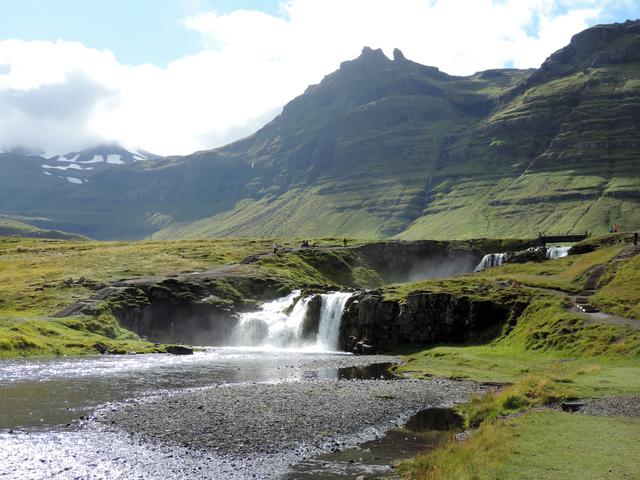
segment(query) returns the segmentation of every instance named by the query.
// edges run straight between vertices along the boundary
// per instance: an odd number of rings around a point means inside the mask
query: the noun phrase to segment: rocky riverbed
[[[98,415],[101,422],[155,444],[193,449],[212,454],[208,462],[230,478],[238,472],[243,479],[256,475],[260,478],[269,478],[286,469],[287,465],[319,453],[347,448],[380,436],[389,429],[399,425],[410,415],[425,407],[447,405],[464,400],[478,388],[474,385],[442,380],[421,381],[411,380],[332,380],[322,379],[297,382],[224,385],[168,396],[151,397]]]
[[[198,381],[185,388],[145,391],[101,405],[82,421],[44,428],[20,428],[3,430],[0,434],[0,447],[10,455],[0,464],[0,477],[7,478],[186,478],[280,478],[294,464],[320,453],[346,449],[378,437],[400,424],[417,411],[430,406],[446,406],[466,400],[472,393],[484,389],[476,384],[436,379],[426,381],[412,380],[369,379],[366,370],[354,376],[354,369],[375,361],[397,361],[391,357],[357,357],[340,355],[255,352],[218,356],[211,352],[202,355],[199,363],[179,360],[183,377],[188,377],[196,370]],[[204,378],[201,371],[204,365],[227,373]],[[139,374],[148,375],[154,371],[148,367]],[[211,355],[210,364],[205,363],[206,355]],[[108,368],[99,375],[109,375]]]

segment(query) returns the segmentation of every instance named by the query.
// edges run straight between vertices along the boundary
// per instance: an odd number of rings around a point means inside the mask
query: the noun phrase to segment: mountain
[[[46,175],[55,177],[76,184],[88,183],[90,178],[96,174],[109,170],[115,166],[128,165],[143,161],[154,160],[161,157],[145,152],[131,152],[117,145],[101,145],[96,147],[66,154],[53,156],[41,165],[42,173]]]
[[[0,237],[21,237],[38,238],[81,241],[90,239],[81,235],[65,232],[40,228],[34,226],[21,220],[29,221],[30,219],[14,218],[0,215]]]
[[[0,179],[0,209],[5,213],[47,217],[59,222],[59,228],[79,232],[95,238],[133,238],[153,234],[161,238],[220,236],[313,236],[324,235],[414,238],[457,238],[537,235],[538,231],[606,231],[610,223],[619,223],[624,230],[640,226],[640,20],[622,23],[596,26],[574,36],[569,45],[553,54],[536,70],[498,69],[459,78],[409,60],[397,49],[390,60],[379,50],[367,49],[285,106],[280,115],[253,135],[224,147],[181,157],[159,158],[91,173],[86,185],[51,186],[28,192],[24,169],[11,169],[0,154],[0,170],[8,181]]]
[[[49,157],[29,152],[23,149],[0,152],[0,214],[11,217],[23,217],[24,223],[39,228],[68,231],[90,236],[97,232],[99,238],[132,238],[143,233],[122,226],[117,233],[105,223],[112,217],[110,210],[121,194],[116,184],[100,199],[99,194],[106,186],[103,179],[112,171],[131,168],[138,169],[161,158],[148,152],[139,151],[131,152],[117,145],[101,145],[90,149]]]

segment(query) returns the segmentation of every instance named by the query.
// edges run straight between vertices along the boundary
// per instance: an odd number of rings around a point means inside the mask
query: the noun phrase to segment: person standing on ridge
[[[619,234],[618,225],[616,224],[615,223],[613,227],[614,235],[614,243],[618,243],[619,241]]]
[[[634,249],[637,249],[638,245],[638,235],[639,237],[638,231],[634,231],[633,236],[633,241]]]
[[[345,248],[348,246],[348,243],[346,238],[343,239],[343,244]]]

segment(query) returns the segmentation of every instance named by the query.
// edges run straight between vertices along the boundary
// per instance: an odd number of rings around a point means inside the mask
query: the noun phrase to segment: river
[[[191,356],[140,355],[0,360],[0,477],[10,479],[80,478],[95,479],[128,478],[281,478],[331,478],[331,459],[322,460],[327,475],[313,476],[319,465],[313,459],[385,438],[385,433],[402,424],[412,413],[429,406],[447,405],[465,399],[475,387],[460,382],[377,379],[382,370],[358,368],[374,362],[397,360],[386,357],[359,357],[338,353],[269,348],[226,348],[205,348]],[[388,463],[373,467],[365,465],[359,471],[390,472]],[[354,471],[352,459],[346,464]]]

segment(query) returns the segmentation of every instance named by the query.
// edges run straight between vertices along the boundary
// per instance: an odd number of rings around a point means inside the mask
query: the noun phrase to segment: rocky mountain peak
[[[400,49],[396,48],[393,51],[393,57],[394,61],[399,62],[407,61],[407,60],[403,53]]]
[[[386,57],[383,52],[381,48],[375,49],[370,48],[372,47],[365,46],[362,50],[360,57],[361,58],[365,58],[369,57],[373,58],[378,57],[376,58]]]
[[[540,69],[542,73],[553,72],[565,73],[569,69],[577,69],[632,62],[640,60],[640,20],[596,26],[585,30],[573,36],[569,44],[551,55],[543,64]]]

